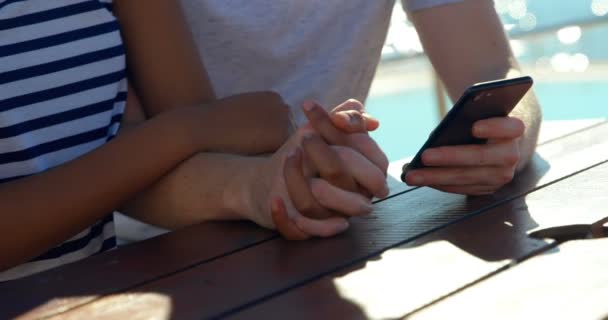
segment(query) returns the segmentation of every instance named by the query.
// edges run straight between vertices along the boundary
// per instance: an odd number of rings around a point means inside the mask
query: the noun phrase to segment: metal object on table
[[[608,237],[608,220],[608,216],[590,224],[580,224],[561,226],[553,227],[540,230],[531,233],[530,236],[534,238],[543,239],[553,239],[561,243],[572,240],[594,239]]]

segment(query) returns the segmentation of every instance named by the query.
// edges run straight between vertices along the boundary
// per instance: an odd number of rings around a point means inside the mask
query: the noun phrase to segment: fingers
[[[293,221],[289,217],[284,203],[281,198],[274,198],[271,203],[271,214],[273,222],[277,230],[285,239],[290,240],[304,240],[309,238],[310,236],[299,229]]]
[[[470,166],[512,166],[516,165],[520,158],[519,147],[516,141],[510,140],[506,142],[500,143],[477,145],[450,146],[434,148],[426,150],[422,155],[422,161],[427,166],[449,166],[453,167]]]
[[[303,104],[303,109],[305,114],[313,128],[330,144],[335,145],[346,145],[347,143],[346,134],[335,127],[331,121],[328,113],[319,105],[313,102],[307,102]]]
[[[306,240],[312,236],[325,237],[329,237],[337,234],[343,232],[348,229],[349,225],[348,221],[343,218],[335,218],[324,220],[313,220],[300,216],[296,217],[297,223],[291,220],[289,217],[283,200],[279,198],[274,198],[271,204],[271,213],[274,224],[280,234],[287,240]]]
[[[342,114],[336,114],[337,121],[342,123],[339,127],[334,124],[325,110],[320,106],[313,102],[308,102],[303,105],[304,111],[310,122],[310,124],[321,136],[326,141],[332,145],[337,145],[348,146],[362,153],[375,164],[385,173],[388,166],[388,160],[386,156],[375,142],[367,133],[364,127],[367,120],[364,121],[360,119],[372,118],[361,114],[358,110],[363,110],[362,104],[355,100],[350,100],[333,109],[348,113]],[[347,111],[346,107],[354,109]],[[356,124],[349,123],[353,120]],[[372,126],[378,127],[371,122]]]
[[[342,111],[333,113],[328,116],[332,124],[333,125],[340,130],[345,133],[355,133],[359,132],[363,133],[368,131],[367,129],[366,120],[363,115],[359,112],[354,110],[350,110],[346,111]]]
[[[371,213],[373,209],[371,200],[356,192],[349,192],[334,186],[322,179],[312,179],[311,185],[312,193],[322,206],[349,216],[356,216],[365,215]]]
[[[375,196],[379,198],[383,198],[387,196],[389,192],[388,186],[386,182],[386,178],[383,172],[374,164],[361,154],[350,148],[338,146],[333,146],[332,148],[336,149],[341,158],[346,165],[349,172],[354,177],[356,182]]]
[[[355,99],[349,99],[332,109],[331,113],[344,111],[348,111],[352,110],[357,111],[361,113],[365,113],[365,108],[361,102]]]
[[[295,207],[301,214],[309,218],[322,219],[328,218],[335,215],[333,213],[319,204],[310,190],[310,186],[308,180],[302,173],[302,154],[298,147],[294,152],[294,153],[286,158],[284,165],[284,178],[289,196]]]
[[[312,219],[302,216],[295,216],[295,223],[298,229],[312,236],[323,237],[330,237],[343,232],[349,228],[349,224],[347,219],[342,217],[335,217],[327,219],[322,220],[318,220]]]
[[[514,168],[494,167],[460,167],[450,168],[442,167],[440,168],[429,168],[414,170],[407,173],[405,177],[405,181],[408,185],[415,186],[431,186],[435,187],[440,186],[471,185],[493,186],[497,188],[504,185],[512,180],[514,175]]]
[[[339,155],[321,139],[318,135],[312,134],[307,134],[302,141],[302,146],[313,166],[318,170],[320,177],[337,187],[349,191],[357,191],[357,185],[354,179],[347,170]]]
[[[521,137],[525,130],[525,126],[522,120],[514,117],[500,117],[498,118],[493,118],[477,121],[473,127],[473,135],[478,138],[489,139],[513,139]]]
[[[376,130],[379,126],[379,121],[373,117],[366,113],[364,107],[362,103],[355,99],[350,99],[334,108],[330,113],[332,120],[337,127],[346,132],[358,132],[360,131],[355,131],[350,128],[351,122],[343,120],[351,120],[346,117],[349,117],[340,114],[345,111],[348,112],[356,111],[362,116],[365,123],[365,127],[366,131],[371,131]],[[336,116],[336,119],[333,117]]]
[[[358,151],[373,163],[383,172],[385,176],[389,165],[389,161],[387,157],[380,147],[368,134],[357,133],[351,134],[348,138],[350,147]]]
[[[379,127],[379,121],[375,118],[366,113],[361,113],[357,111],[351,110],[343,111],[330,113],[330,119],[333,125],[342,131],[346,133],[352,133],[374,131]]]

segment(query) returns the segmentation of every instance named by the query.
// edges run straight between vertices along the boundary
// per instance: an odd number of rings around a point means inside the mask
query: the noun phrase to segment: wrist
[[[265,186],[266,179],[264,176],[264,166],[267,159],[260,157],[239,157],[237,167],[223,191],[223,201],[226,205],[226,209],[236,218],[250,220],[259,223],[259,212],[263,212],[263,201],[265,201],[263,191],[267,189]]]

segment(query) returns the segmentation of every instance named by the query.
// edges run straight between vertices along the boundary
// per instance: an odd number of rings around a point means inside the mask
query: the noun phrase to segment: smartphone
[[[478,83],[473,85],[467,89],[439,124],[431,133],[429,137],[410,163],[405,165],[402,170],[401,180],[405,182],[405,175],[410,170],[424,167],[421,158],[422,154],[426,149],[443,146],[474,144],[483,144],[487,140],[474,137],[472,133],[473,124],[477,121],[490,118],[507,116],[514,108],[532,86],[534,80],[528,76]]]

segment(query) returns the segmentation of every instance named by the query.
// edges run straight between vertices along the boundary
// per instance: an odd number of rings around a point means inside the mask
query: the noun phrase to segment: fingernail
[[[371,213],[373,211],[373,207],[371,201],[367,201],[362,203],[362,208],[365,213]]]
[[[344,219],[342,225],[340,227],[340,231],[344,231],[348,229],[349,228],[349,224],[348,220]]]
[[[354,114],[348,113],[349,121],[352,126],[359,126],[361,123],[361,118],[353,115]]]
[[[314,109],[316,105],[317,104],[311,101],[305,101],[302,106],[305,111],[310,111]]]
[[[407,175],[406,180],[410,182],[408,183],[414,185],[419,185],[424,183],[424,177],[421,175],[417,173],[411,173]]]
[[[383,198],[389,195],[390,191],[390,189],[388,185],[387,181],[385,181],[384,186],[383,195],[382,193],[382,198]]]

